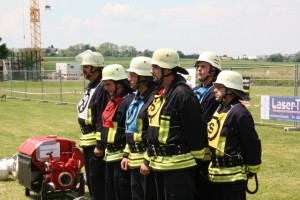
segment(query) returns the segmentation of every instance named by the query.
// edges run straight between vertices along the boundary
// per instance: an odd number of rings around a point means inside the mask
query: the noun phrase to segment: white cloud
[[[120,17],[128,15],[129,13],[134,11],[133,6],[128,5],[124,4],[115,4],[107,3],[102,9],[103,14],[109,16],[116,16]]]

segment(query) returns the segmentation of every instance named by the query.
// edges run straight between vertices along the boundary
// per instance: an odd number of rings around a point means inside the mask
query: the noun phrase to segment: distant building
[[[284,54],[283,56],[290,59],[294,58],[295,54]]]
[[[60,69],[63,78],[69,80],[79,80],[80,76],[80,64],[76,63],[56,63],[56,73],[59,73]]]
[[[8,69],[9,65],[9,63],[2,59],[0,59],[0,81],[7,81],[9,77]]]
[[[244,55],[231,57],[235,60],[244,59],[252,60],[257,59],[257,56],[248,56],[244,54]]]
[[[267,59],[268,57],[268,55],[257,55],[257,59]]]

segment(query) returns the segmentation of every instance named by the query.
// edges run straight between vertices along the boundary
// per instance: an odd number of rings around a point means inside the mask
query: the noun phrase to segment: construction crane
[[[31,48],[41,51],[41,34],[40,19],[40,15],[39,0],[31,0],[30,5],[30,20],[31,38]],[[45,8],[46,10],[50,10],[51,8],[49,0],[46,3]]]
[[[31,48],[41,51],[41,37],[40,20],[40,15],[39,0],[31,0],[30,5],[30,20],[31,38]]]

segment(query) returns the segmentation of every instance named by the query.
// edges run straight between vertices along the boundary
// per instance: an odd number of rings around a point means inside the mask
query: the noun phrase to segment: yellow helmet
[[[221,72],[221,62],[220,58],[217,54],[213,52],[205,51],[206,52],[202,52],[199,57],[197,61],[197,62],[200,61],[208,62],[209,63],[214,67],[220,70]]]
[[[124,69],[122,65],[116,64],[110,64],[112,65],[105,66],[102,71],[102,80],[112,80],[116,81],[126,79],[127,81],[127,76]]]
[[[151,67],[151,63],[150,65],[151,58],[142,56],[140,56],[132,59],[130,65],[129,69],[125,70],[128,72],[133,72],[137,74],[137,75],[144,76],[152,76],[151,71],[150,73]]]
[[[180,73],[184,74],[188,74],[187,70],[181,67],[180,68],[179,55],[175,50],[167,48],[159,48],[161,49],[157,49],[153,54],[151,62],[152,65],[157,65],[162,68],[168,69],[172,69],[177,68],[177,71]]]
[[[94,67],[104,67],[104,58],[101,53],[95,52],[93,52],[89,50],[87,51],[86,51],[82,57],[82,60],[81,65],[90,65]]]

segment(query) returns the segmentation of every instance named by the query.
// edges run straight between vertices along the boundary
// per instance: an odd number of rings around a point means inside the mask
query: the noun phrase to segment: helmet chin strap
[[[90,72],[84,77],[87,79],[91,77],[91,75],[97,71],[98,71],[98,69],[92,66],[91,65],[91,69]],[[96,70],[93,70],[94,69]]]
[[[205,79],[200,82],[205,82],[211,75],[209,72],[208,74],[205,78]]]
[[[170,76],[172,73],[171,71],[170,73],[166,75],[164,74],[164,70],[165,69],[161,68],[161,73],[162,77],[160,79],[157,84],[157,90],[160,90],[162,86],[163,82],[163,79],[166,77]]]
[[[138,81],[137,79],[136,89],[138,90],[140,86],[140,83],[147,81],[144,79],[145,80],[141,80],[141,76],[139,74],[138,76]]]
[[[210,64],[210,68],[208,73],[204,80],[201,81],[204,82],[211,76],[212,69],[212,66]]]
[[[222,98],[222,104],[221,102],[222,106],[226,106],[225,103],[227,95],[229,95],[235,92],[232,91],[231,93],[228,93],[228,90],[230,89],[226,88],[225,87],[225,92]]]
[[[116,98],[117,96],[117,90],[118,90],[116,81],[113,81],[115,86],[115,90],[113,94],[113,98]]]

